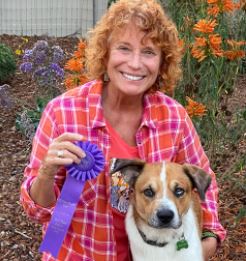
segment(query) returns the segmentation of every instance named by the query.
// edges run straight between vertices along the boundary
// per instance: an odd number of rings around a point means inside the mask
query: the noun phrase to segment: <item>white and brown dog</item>
[[[130,196],[130,202],[125,221],[127,232],[134,261],[203,261],[203,256],[201,242],[202,215],[199,196],[204,201],[206,191],[211,181],[210,176],[201,169],[193,165],[186,164],[182,165],[175,163],[166,162],[149,164],[139,160],[115,159],[111,169],[111,173],[120,171],[124,178],[129,184],[132,189]]]

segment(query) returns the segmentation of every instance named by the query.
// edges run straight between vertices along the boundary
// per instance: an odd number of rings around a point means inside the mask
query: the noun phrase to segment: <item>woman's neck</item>
[[[103,91],[103,108],[108,110],[120,113],[124,113],[128,114],[129,113],[138,111],[142,111],[143,101],[143,94],[138,96],[128,96],[127,94],[123,93],[119,90],[115,89],[110,89],[108,84],[108,86],[104,86]]]
[[[135,138],[136,133],[140,125],[143,111],[142,97],[130,97],[116,93],[112,92],[108,92],[107,87],[103,91],[103,99],[102,104],[104,112],[104,117],[110,124],[126,142],[130,145],[134,146],[136,145]]]

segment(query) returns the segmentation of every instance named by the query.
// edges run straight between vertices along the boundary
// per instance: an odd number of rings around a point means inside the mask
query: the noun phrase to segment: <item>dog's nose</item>
[[[160,220],[162,224],[166,225],[170,223],[170,222],[173,218],[174,216],[174,212],[172,210],[166,209],[161,209],[163,210],[159,210],[157,213],[157,216],[159,220]]]

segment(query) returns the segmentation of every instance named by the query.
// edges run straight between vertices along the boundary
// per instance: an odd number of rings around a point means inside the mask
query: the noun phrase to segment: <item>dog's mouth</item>
[[[163,220],[161,220],[155,217],[154,217],[148,221],[148,225],[153,228],[158,229],[176,229],[181,228],[179,227],[183,224],[182,223],[181,219],[175,220],[177,219],[173,219],[167,222]]]
[[[179,224],[172,223],[168,224],[156,224],[158,225],[154,224],[148,223],[149,226],[156,229],[176,229],[180,228],[180,227],[182,224],[182,222],[177,223]]]

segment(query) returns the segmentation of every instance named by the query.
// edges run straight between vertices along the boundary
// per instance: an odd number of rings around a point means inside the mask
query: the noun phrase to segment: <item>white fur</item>
[[[161,168],[160,178],[164,185],[165,185],[166,181],[166,165],[165,160],[162,164],[162,170]]]
[[[182,226],[177,229],[156,229],[146,226],[145,234],[147,230],[149,230],[147,235],[151,237],[154,236],[157,238],[160,236],[162,241],[170,242],[166,246],[162,247],[153,246],[145,243],[140,235],[135,222],[133,214],[133,207],[134,206],[130,205],[126,217],[126,229],[128,236],[130,244],[132,255],[134,261],[203,261],[202,252],[201,242],[196,224],[196,221],[194,213],[191,208],[189,210],[186,215],[182,219]],[[189,246],[187,249],[182,249],[179,251],[176,250],[176,243],[181,237],[184,231],[185,238],[188,242]]]

